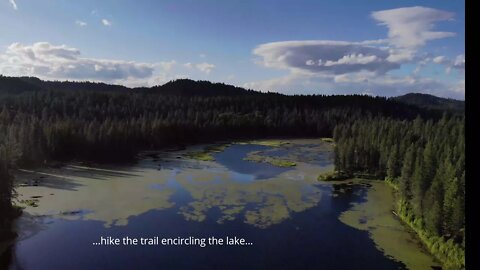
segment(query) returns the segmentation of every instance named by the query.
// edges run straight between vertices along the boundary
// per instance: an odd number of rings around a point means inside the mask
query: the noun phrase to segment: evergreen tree
[[[409,201],[411,199],[412,195],[412,178],[414,174],[415,158],[415,151],[414,146],[412,143],[409,148],[408,148],[403,161],[403,165],[402,167],[400,180],[399,184],[401,196]]]

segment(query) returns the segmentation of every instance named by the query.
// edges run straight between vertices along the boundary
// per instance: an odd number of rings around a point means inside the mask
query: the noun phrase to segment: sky
[[[318,0],[129,0],[76,1],[66,0],[0,0],[0,74],[11,76],[34,76],[49,80],[95,81],[125,85],[131,87],[160,85],[174,79],[185,78],[222,82],[260,91],[273,91],[288,94],[362,94],[384,96],[396,96],[411,92],[427,93],[439,96],[460,99],[465,99],[465,4],[463,0],[450,1],[372,0],[367,1],[349,0],[322,1]]]

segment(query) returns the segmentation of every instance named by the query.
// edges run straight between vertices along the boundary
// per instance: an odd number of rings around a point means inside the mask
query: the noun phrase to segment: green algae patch
[[[256,151],[249,153],[247,157],[244,158],[244,160],[249,161],[255,162],[266,163],[279,167],[293,167],[297,165],[296,162],[291,161],[287,160],[274,158],[266,156],[261,155],[261,151]]]
[[[351,176],[351,175],[341,171],[328,171],[319,175],[317,178],[320,181],[337,181],[346,180],[352,177]]]
[[[459,244],[455,243],[450,238],[447,242],[444,238],[433,235],[418,225],[423,222],[419,219],[415,219],[409,210],[404,200],[399,200],[397,203],[398,217],[414,231],[415,231],[424,244],[435,257],[443,263],[445,269],[465,269],[465,247]]]
[[[232,181],[229,172],[214,172],[207,170],[195,170],[188,173],[181,172],[176,177],[176,181],[192,196],[192,201],[180,207],[178,212],[187,220],[191,221],[202,222],[206,220],[209,212],[213,209],[218,210],[220,215],[214,219],[221,224],[235,220],[242,220],[247,224],[264,229],[288,219],[292,214],[301,212],[317,205],[321,198],[322,192],[319,188],[313,185],[316,182],[307,180],[292,181],[287,172],[276,177],[259,181],[244,182]],[[294,169],[310,175],[315,175],[318,168],[311,169],[307,166]]]
[[[238,142],[235,144],[249,144],[265,146],[272,147],[281,147],[290,144],[290,142],[282,140],[252,140],[254,141]]]
[[[189,158],[202,161],[215,161],[215,159],[213,155],[215,153],[219,153],[223,152],[226,148],[230,146],[232,144],[214,144],[216,145],[210,145],[206,146],[203,150],[199,151],[194,151],[185,153],[184,155]]]
[[[292,167],[296,166],[296,163],[292,161],[276,159],[270,159],[266,161],[272,165],[280,167]]]
[[[324,137],[320,139],[322,140],[321,141],[329,143],[334,143],[334,139],[329,137]]]
[[[22,204],[26,205],[27,206],[34,207],[38,207],[38,204],[39,200],[37,199],[26,199],[24,200],[20,200],[19,203]]]
[[[211,153],[203,152],[189,152],[185,154],[186,157],[197,160],[204,161],[213,161],[215,160],[212,154]]]
[[[154,209],[168,209],[176,204],[169,199],[176,191],[165,184],[172,172],[168,170],[159,171],[154,168],[139,168],[119,166],[86,167],[71,165],[60,168],[47,168],[37,171],[18,171],[15,176],[18,182],[22,183],[39,176],[44,176],[37,186],[20,186],[16,188],[18,203],[22,206],[27,205],[23,213],[35,216],[48,216],[68,220],[88,220],[101,221],[106,228],[114,226],[126,226],[130,217],[137,216]],[[154,185],[160,188],[150,188]]]
[[[440,267],[439,263],[429,254],[423,249],[422,245],[413,232],[407,231],[405,227],[395,215],[392,210],[394,207],[394,198],[393,193],[389,186],[382,181],[376,180],[353,180],[353,183],[367,183],[371,186],[367,189],[366,201],[355,205],[351,208],[340,215],[339,219],[345,224],[360,230],[368,231],[377,248],[387,256],[405,264],[408,269],[432,269],[432,266]]]

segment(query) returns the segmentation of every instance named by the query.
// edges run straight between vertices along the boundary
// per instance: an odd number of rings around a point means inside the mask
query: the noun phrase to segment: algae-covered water
[[[430,269],[437,264],[422,249],[411,233],[407,231],[391,212],[393,201],[391,190],[379,181],[352,180],[340,183],[317,182],[317,175],[333,168],[332,144],[318,140],[285,140],[281,144],[260,142],[233,144],[220,151],[210,153],[215,161],[192,160],[187,153],[202,150],[203,146],[198,146],[181,151],[143,153],[133,165],[87,166],[72,164],[57,168],[18,172],[18,203],[26,207],[16,226],[19,237],[0,258],[0,268],[13,269],[406,269]],[[240,237],[253,244],[241,246],[95,246],[101,236],[119,238],[161,237],[177,238]],[[256,162],[245,159],[254,156],[259,160],[272,159],[286,161],[295,166],[279,167],[266,162]]]

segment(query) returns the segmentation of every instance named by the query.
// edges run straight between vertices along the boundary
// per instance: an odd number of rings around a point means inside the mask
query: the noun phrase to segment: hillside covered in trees
[[[424,108],[434,109],[447,110],[459,112],[464,112],[465,108],[465,103],[464,101],[447,98],[443,98],[427,94],[417,93],[411,93],[391,98],[404,103],[413,105]]]
[[[464,267],[465,231],[465,125],[464,116],[449,116],[445,114],[440,121],[423,120],[419,117],[412,121],[402,121],[379,117],[363,119],[351,124],[343,124],[337,125],[334,131],[334,138],[336,142],[335,168],[349,175],[356,172],[372,174],[380,178],[384,178],[399,190],[398,212],[401,218],[417,231],[432,253],[445,264],[456,269]]]
[[[255,92],[236,87],[202,81],[180,80],[168,83],[164,86],[145,89],[131,89],[92,83],[44,82],[30,78],[4,78],[11,90],[0,98],[0,116],[1,136],[3,144],[15,146],[20,154],[17,164],[21,166],[37,166],[48,160],[91,159],[110,161],[132,158],[139,150],[154,149],[167,146],[197,143],[216,140],[276,136],[330,136],[337,123],[351,122],[369,116],[381,116],[397,119],[413,119],[418,115],[427,118],[439,118],[439,111],[429,111],[380,97],[358,96],[288,96],[272,93]],[[28,91],[29,83],[34,90]],[[58,86],[58,90],[53,90],[52,86]]]
[[[399,187],[401,196],[401,208],[407,220],[436,237],[441,237],[456,247],[464,244],[464,151],[464,112],[452,111],[445,113],[441,107],[430,108],[406,103],[396,99],[355,95],[335,96],[289,96],[276,93],[263,93],[223,84],[203,81],[179,80],[151,88],[134,88],[90,82],[50,82],[28,77],[0,77],[0,213],[15,213],[12,207],[13,182],[10,173],[11,168],[43,166],[51,161],[85,160],[100,162],[113,162],[133,159],[139,151],[167,147],[224,140],[273,137],[334,137],[337,144],[335,165],[337,169],[351,173],[360,171],[384,177]],[[0,231],[9,226],[8,219],[2,219]]]

